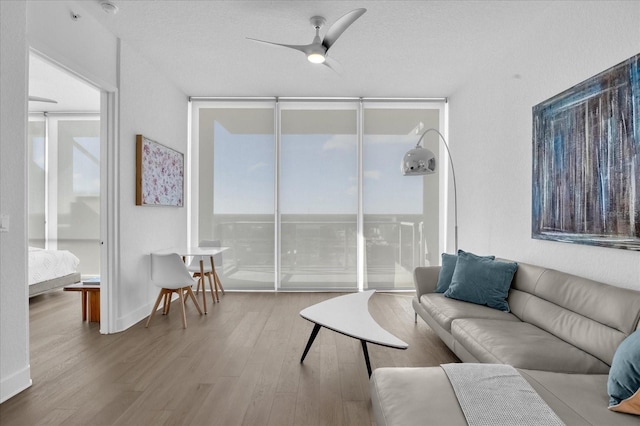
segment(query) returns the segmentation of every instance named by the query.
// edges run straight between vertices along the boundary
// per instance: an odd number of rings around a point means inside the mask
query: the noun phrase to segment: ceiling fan
[[[337,72],[340,72],[340,64],[328,55],[329,50],[344,31],[367,11],[363,8],[358,8],[347,13],[337,20],[327,31],[323,39],[320,38],[319,31],[326,22],[325,18],[321,16],[314,16],[309,19],[316,32],[312,43],[305,45],[293,45],[270,42],[247,37],[250,40],[268,44],[290,48],[303,52],[309,61],[316,64],[323,64]]]
[[[54,103],[58,103],[57,101],[52,99],[34,96],[29,96],[28,100],[31,101],[41,102]]]

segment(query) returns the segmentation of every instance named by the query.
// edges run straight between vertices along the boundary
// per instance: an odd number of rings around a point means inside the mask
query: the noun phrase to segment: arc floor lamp
[[[454,195],[454,233],[455,249],[454,253],[457,254],[458,248],[458,234],[457,211],[457,193],[455,172],[452,158],[449,147],[445,138],[436,128],[429,128],[422,133],[415,147],[407,152],[402,160],[401,169],[403,175],[408,176],[415,176],[435,174],[437,170],[436,158],[433,152],[428,149],[421,146],[420,145],[426,134],[430,132],[434,132],[438,134],[446,149],[452,171]]]

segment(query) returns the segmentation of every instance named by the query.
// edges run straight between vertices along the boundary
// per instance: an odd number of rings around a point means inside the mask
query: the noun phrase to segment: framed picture
[[[182,207],[184,198],[184,154],[158,143],[141,135],[136,135],[136,205],[155,206],[171,206]]]
[[[640,58],[639,54],[533,107],[532,234],[532,238],[602,246],[640,251]]]

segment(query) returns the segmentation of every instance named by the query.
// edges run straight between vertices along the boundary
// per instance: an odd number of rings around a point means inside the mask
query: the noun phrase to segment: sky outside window
[[[280,197],[283,214],[352,214],[357,203],[357,174],[356,155],[357,143],[355,135],[306,134],[302,135],[282,135]],[[232,134],[219,122],[214,123],[216,139],[214,161],[214,182],[218,182],[214,195],[214,214],[273,214],[274,148],[272,134]],[[364,154],[364,211],[368,214],[422,214],[422,179],[417,177],[405,177],[400,173],[401,156],[415,143],[414,135],[366,135]]]

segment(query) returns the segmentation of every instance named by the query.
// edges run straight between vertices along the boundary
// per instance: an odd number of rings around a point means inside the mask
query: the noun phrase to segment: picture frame
[[[136,205],[143,206],[164,206],[183,207],[184,197],[184,154],[150,139],[138,133],[136,137]]]
[[[532,238],[640,251],[640,139],[640,53],[533,107],[532,210]]]

